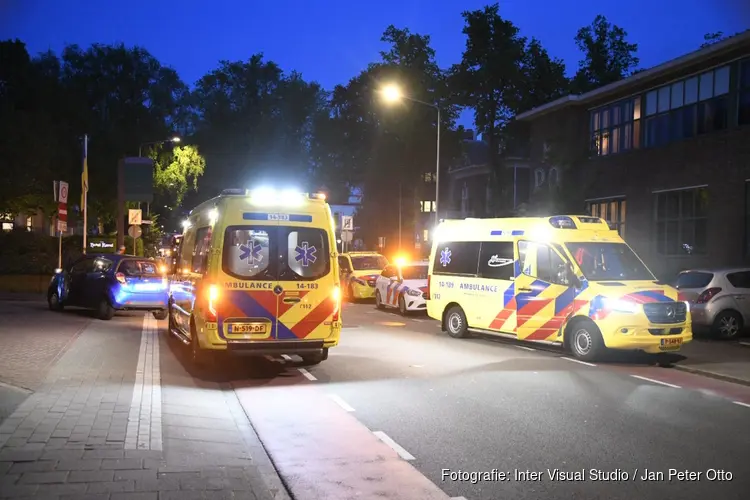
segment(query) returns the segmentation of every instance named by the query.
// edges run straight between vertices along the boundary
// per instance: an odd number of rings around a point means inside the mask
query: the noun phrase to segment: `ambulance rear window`
[[[236,226],[227,228],[225,235],[223,262],[223,271],[230,275],[242,279],[255,279],[268,280],[275,279],[276,265],[272,265],[270,257],[270,246],[272,242],[267,227]]]
[[[328,236],[326,232],[318,228],[288,227],[281,227],[282,234],[287,233],[283,237],[286,241],[286,269],[282,273],[281,280],[307,280],[316,279],[328,274],[330,267],[330,260],[328,246]]]

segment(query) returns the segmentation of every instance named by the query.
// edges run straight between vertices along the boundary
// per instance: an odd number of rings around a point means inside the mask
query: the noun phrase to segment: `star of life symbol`
[[[451,261],[452,252],[451,251],[447,246],[445,249],[441,251],[440,258],[440,262],[443,267],[447,266]]]
[[[239,257],[241,261],[247,260],[248,264],[252,265],[263,260],[263,256],[261,254],[262,249],[261,245],[257,243],[253,240],[248,240],[246,245],[240,245],[239,250],[240,248],[241,253]]]
[[[317,260],[316,253],[317,249],[313,246],[309,246],[308,242],[303,242],[301,246],[298,245],[295,250],[296,252],[295,260],[301,263],[303,267],[306,267],[313,263]]]

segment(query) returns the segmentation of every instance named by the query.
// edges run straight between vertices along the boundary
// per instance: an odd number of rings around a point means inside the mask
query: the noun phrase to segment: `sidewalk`
[[[52,368],[39,388],[0,425],[0,498],[72,499],[160,499],[234,498],[271,500],[289,498],[233,393],[217,383],[197,381],[187,374],[172,353],[151,315],[132,315],[109,322],[94,322],[87,327]]]
[[[743,345],[735,342],[725,342],[713,340],[697,339],[683,347],[679,354],[688,358],[675,363],[674,367],[680,370],[732,382],[750,386],[750,346]]]

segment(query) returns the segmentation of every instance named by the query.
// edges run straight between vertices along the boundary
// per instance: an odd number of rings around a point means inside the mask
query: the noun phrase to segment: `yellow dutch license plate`
[[[662,338],[660,341],[660,349],[665,351],[670,350],[679,350],[683,342],[683,338]]]
[[[245,334],[253,334],[257,335],[262,334],[266,334],[268,331],[268,324],[262,323],[230,323],[228,326],[228,333]]]

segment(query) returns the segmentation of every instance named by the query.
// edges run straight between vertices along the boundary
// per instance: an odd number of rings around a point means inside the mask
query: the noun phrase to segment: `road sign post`
[[[130,225],[128,230],[128,234],[133,238],[133,247],[134,251],[133,255],[137,255],[137,247],[136,243],[137,239],[142,235],[142,231],[140,225]],[[130,212],[139,212],[138,218],[140,218],[140,214],[141,210],[130,210]],[[132,219],[129,215],[129,220],[135,220],[137,219]]]
[[[69,187],[67,182],[59,181],[56,184],[56,194],[55,198],[58,203],[57,224],[58,236],[59,240],[58,245],[58,268],[62,268],[62,236],[63,232],[67,231],[67,204]]]
[[[341,219],[341,227],[342,233],[345,231],[349,232],[353,232],[354,230],[353,217],[351,216],[342,216]]]

